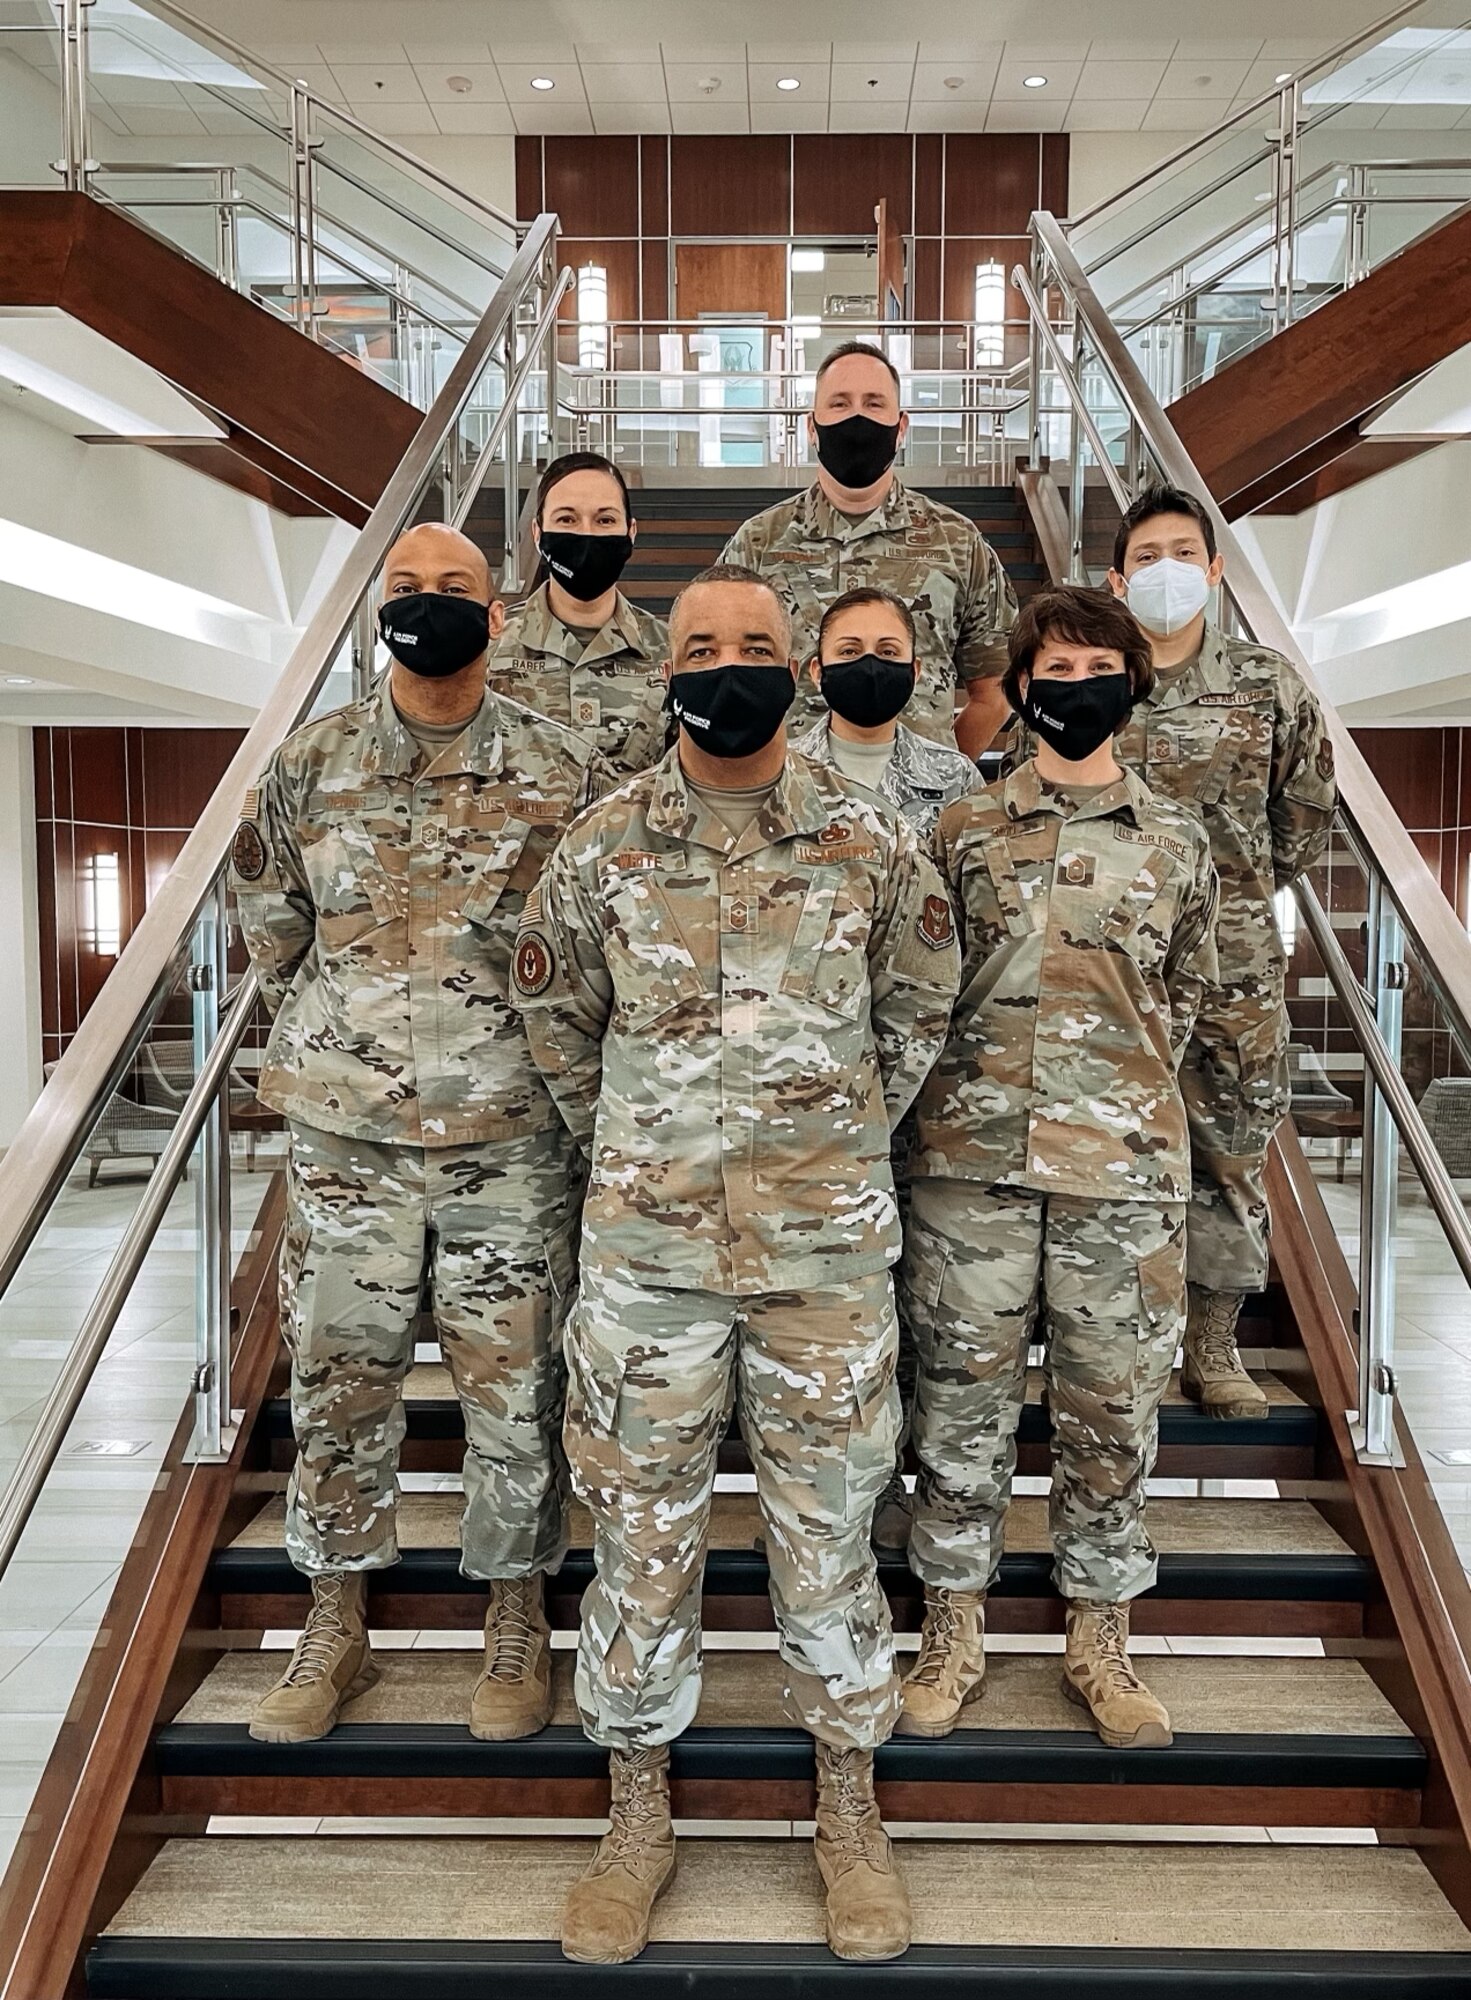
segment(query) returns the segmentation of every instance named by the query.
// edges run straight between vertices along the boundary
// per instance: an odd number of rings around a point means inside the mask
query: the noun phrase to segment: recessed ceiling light
[[[1024,87],[1030,89],[1039,89],[1046,86],[1048,79],[1045,75],[1037,74],[1022,79]]]
[[[473,88],[472,79],[462,75],[452,75],[446,78],[447,87],[456,94],[469,94]]]
[[[794,91],[800,88],[800,80],[794,77],[784,77],[777,80],[777,88],[785,92]]]
[[[33,677],[11,675],[6,677],[6,684],[12,686],[27,686],[35,684]]]
[[[555,89],[555,83],[553,79],[544,77],[532,77],[530,86],[537,91],[549,91]]]

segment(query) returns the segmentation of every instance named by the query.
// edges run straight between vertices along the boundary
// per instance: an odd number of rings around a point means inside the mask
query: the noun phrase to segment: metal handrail
[[[1350,36],[1301,71],[1295,72],[1288,85],[1276,85],[1246,106],[1189,141],[1122,188],[1106,196],[1067,221],[1069,230],[1076,230],[1110,208],[1122,205],[1146,186],[1172,173],[1183,161],[1213,145],[1221,136],[1255,117],[1277,102],[1281,91],[1293,82],[1301,86],[1336,66],[1345,55],[1382,35],[1389,27],[1423,7],[1424,0],[1407,0],[1364,29]],[[1202,197],[1196,194],[1187,206]]]
[[[140,0],[146,12],[173,23],[208,46],[225,53],[245,69],[270,79],[286,92],[299,91],[316,108],[322,110],[423,179],[434,184],[462,207],[481,212],[519,237],[536,225],[509,215],[483,198],[467,192],[420,158],[336,106],[215,27],[168,0]]]
[[[1218,548],[1226,559],[1227,589],[1253,638],[1288,658],[1309,687],[1319,692],[1316,676],[1126,345],[1099,300],[1057,220],[1041,212],[1033,218],[1036,235],[1063,288],[1069,293],[1073,312],[1108,369],[1127,414],[1169,482],[1200,497],[1212,520]],[[1372,856],[1464,1047],[1471,1046],[1471,941],[1332,705],[1324,701],[1326,725],[1335,751],[1340,801],[1365,850]],[[1062,372],[1071,397],[1077,389],[1065,367]]]
[[[487,360],[505,340],[522,299],[556,247],[556,218],[543,215],[527,232],[496,295],[455,362],[445,386],[424,417],[349,555],[157,894],[148,906],[108,980],[107,1004],[90,1010],[0,1166],[0,1294],[7,1287],[83,1148],[85,1137],[127,1069],[171,980],[191,925],[219,874],[246,793],[282,739],[308,711],[344,640],[385,555],[442,460]],[[494,421],[504,427],[515,410],[507,401]]]
[[[254,971],[246,974],[232,996],[230,1009],[184,1103],[17,1464],[0,1497],[0,1577],[8,1567],[152,1244],[217,1096],[228,1084],[230,1069],[248,1027],[258,988]]]

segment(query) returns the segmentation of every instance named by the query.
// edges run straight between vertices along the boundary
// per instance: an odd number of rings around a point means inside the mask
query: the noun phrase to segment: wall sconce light
[[[1000,367],[1004,359],[1004,335],[1006,300],[1004,266],[996,260],[977,264],[974,289],[975,359],[977,367]]]
[[[577,280],[578,350],[579,366],[591,369],[606,369],[608,360],[608,282],[606,268],[589,262],[579,268]]]
[[[82,940],[98,957],[117,958],[121,948],[121,910],[119,857],[115,852],[87,856],[82,873]]]

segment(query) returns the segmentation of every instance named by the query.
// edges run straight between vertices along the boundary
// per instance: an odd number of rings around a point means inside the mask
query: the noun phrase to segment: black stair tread
[[[1274,1375],[1260,1371],[1254,1376],[1269,1398],[1265,1417],[1226,1423],[1203,1414],[1180,1390],[1178,1372],[1172,1378],[1160,1416],[1161,1443],[1215,1447],[1310,1446],[1317,1435],[1317,1413]],[[409,1435],[442,1438],[463,1436],[463,1426],[448,1370],[440,1363],[417,1363],[410,1371],[403,1390]],[[1040,1370],[1030,1370],[1019,1435],[1025,1443],[1045,1439],[1050,1425],[1042,1405],[1043,1376]],[[262,1420],[266,1436],[286,1438],[291,1435],[290,1404],[283,1397],[266,1404]]]
[[[923,2000],[1093,2000],[1295,2000],[1315,1991],[1339,2000],[1465,2000],[1469,1959],[1460,1951],[1225,1950],[915,1946],[898,1962],[868,1969],[846,1965],[820,1945],[652,1944],[634,1963],[611,1967],[571,1964],[552,1940],[524,1942],[155,1939],[120,1936],[100,1939],[87,1958],[88,1990],[98,2000],[198,2000],[201,1993],[249,2000],[409,2000],[574,2000],[609,1993],[647,2000],[844,2000],[860,1978],[873,1990]]]
[[[1336,1658],[1140,1654],[1151,1687],[1169,1709],[1177,1735],[1233,1739],[1265,1737],[1302,1745],[1316,1739],[1418,1745],[1406,1725],[1357,1661]],[[377,1654],[381,1679],[343,1712],[352,1725],[462,1725],[482,1662],[479,1644],[458,1649],[390,1650]],[[1087,1747],[1099,1742],[1086,1715],[1062,1695],[1056,1652],[992,1652],[983,1702],[967,1714],[971,1725],[948,1743],[1015,1733],[1064,1733]],[[775,1649],[707,1650],[704,1657],[702,1699],[694,1728],[704,1732],[779,1731],[785,1728],[780,1699],[785,1669]],[[280,1650],[226,1652],[169,1726],[176,1736],[189,1725],[244,1725],[284,1667]],[[572,1687],[573,1654],[564,1648],[555,1654],[556,1694],[555,1725],[578,1726]],[[921,1738],[895,1741],[916,1747]]]
[[[1242,1958],[1283,1951],[1471,1953],[1471,1937],[1412,1850],[1372,1846],[913,1841],[898,1848],[919,1946],[1034,1947],[1234,1951]],[[208,1838],[168,1840],[109,1926],[106,1940],[155,1938],[514,1941],[555,1939],[565,1896],[592,1854],[590,1838],[361,1836]],[[681,1843],[679,1876],[654,1911],[652,1937],[663,1943],[822,1945],[822,1884],[807,1840],[686,1840]]]
[[[1310,1502],[1286,1500],[1154,1498],[1149,1505],[1149,1533],[1160,1555],[1213,1559],[1236,1557],[1259,1561],[1276,1557],[1343,1560],[1357,1568],[1358,1559]],[[450,1492],[407,1492],[400,1496],[397,1519],[401,1550],[457,1552],[462,1495]],[[762,1526],[755,1493],[717,1493],[714,1498],[709,1545],[712,1551],[753,1551]],[[1043,1554],[1049,1550],[1046,1497],[1024,1496],[1014,1500],[1006,1520],[1006,1546],[1011,1555]],[[284,1497],[268,1500],[230,1545],[237,1551],[279,1551],[283,1539]],[[591,1527],[587,1511],[574,1504],[570,1528],[574,1549],[590,1547]]]

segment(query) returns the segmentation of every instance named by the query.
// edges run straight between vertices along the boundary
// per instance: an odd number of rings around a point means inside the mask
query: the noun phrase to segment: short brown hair
[[[1209,511],[1198,497],[1182,489],[1158,482],[1141,493],[1124,515],[1116,535],[1113,565],[1115,571],[1122,576],[1132,536],[1140,527],[1159,517],[1176,515],[1191,518],[1200,529],[1208,560],[1214,560],[1217,550],[1215,528]]]
[[[768,591],[777,607],[785,652],[790,656],[792,641],[791,617],[784,600],[769,579],[751,568],[734,563],[717,563],[699,572],[682,587],[671,604],[667,629],[673,658],[673,637],[679,608],[686,594],[694,587],[706,584],[753,584]]]
[[[896,613],[904,627],[911,650],[917,653],[917,637],[914,617],[907,603],[892,592],[877,586],[857,586],[847,591],[834,600],[824,612],[818,631],[815,652],[820,660],[825,637],[832,622],[847,610],[871,604],[883,605]]]
[[[854,356],[860,356],[877,360],[887,369],[893,381],[896,395],[902,397],[899,373],[886,353],[872,343],[855,339],[840,343],[824,357],[817,368],[814,383],[814,397],[827,370],[839,360]]]
[[[578,471],[589,470],[605,473],[613,479],[621,490],[626,523],[634,519],[627,480],[621,468],[603,455],[590,451],[573,451],[552,459],[542,474],[538,486],[534,518],[538,526],[542,524],[547,501],[554,488],[565,478]]]
[[[1013,709],[1021,711],[1021,675],[1030,672],[1037,653],[1049,639],[1121,653],[1135,700],[1143,700],[1152,692],[1155,678],[1149,637],[1125,603],[1105,590],[1074,586],[1059,586],[1038,592],[1022,608],[1008,636],[1009,665],[1003,678],[1002,687]]]

